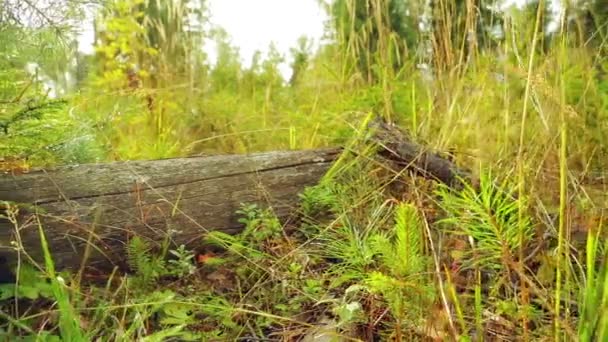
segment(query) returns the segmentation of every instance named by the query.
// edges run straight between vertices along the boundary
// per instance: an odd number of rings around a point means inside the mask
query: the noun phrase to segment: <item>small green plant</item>
[[[255,204],[242,204],[237,213],[242,216],[238,221],[245,226],[243,231],[236,235],[231,235],[218,231],[213,231],[209,233],[205,239],[208,243],[221,247],[227,250],[229,254],[235,257],[244,259],[254,263],[262,260],[269,256],[264,252],[266,242],[279,237],[283,231],[282,227],[279,221],[270,209],[261,209]],[[238,268],[243,271],[252,269],[248,266],[244,265]]]
[[[270,208],[262,209],[255,204],[241,204],[241,208],[236,213],[244,216],[237,221],[245,225],[242,235],[242,238],[250,241],[260,243],[270,238],[279,236],[282,231],[282,227],[279,221],[273,213]]]
[[[352,218],[345,216],[341,216],[341,223],[318,239],[326,246],[324,256],[329,260],[335,260],[339,262],[334,266],[339,269],[347,268],[362,271],[374,264],[380,251],[374,248],[373,242],[376,237],[370,230],[378,228],[373,226],[361,227],[355,224]],[[364,273],[358,273],[362,276]]]
[[[391,274],[397,277],[405,277],[420,274],[426,270],[428,261],[426,256],[423,255],[423,235],[421,229],[420,219],[416,211],[417,209],[412,205],[401,203],[394,209],[395,222],[394,229],[389,233],[379,233],[373,237],[373,247],[380,252],[381,261],[382,265],[388,269]]]
[[[408,204],[401,203],[394,209],[395,223],[393,230],[389,233],[376,233],[371,239],[371,246],[378,256],[379,265],[376,271],[368,272],[363,283],[371,293],[379,293],[386,301],[394,317],[398,320],[397,324],[402,324],[403,320],[414,321],[424,316],[424,310],[419,309],[431,304],[434,300],[434,289],[426,274],[430,258],[423,253],[422,233],[419,216],[415,207]]]
[[[338,317],[337,327],[346,326],[350,324],[353,324],[365,322],[365,313],[361,304],[357,297],[356,299],[349,301],[343,299],[343,300],[336,305],[332,310]],[[348,294],[350,288],[345,292]],[[347,296],[345,293],[345,297]]]
[[[195,272],[196,268],[194,264],[194,252],[186,250],[185,245],[181,245],[176,249],[168,252],[176,258],[168,260],[167,270],[169,274],[175,276],[182,277],[193,274]]]
[[[308,217],[315,217],[330,213],[334,213],[338,210],[337,193],[335,188],[340,185],[335,184],[332,187],[331,184],[322,184],[310,187],[307,187],[299,196],[301,200],[302,214]]]
[[[49,278],[54,299],[56,300],[59,311],[59,316],[57,324],[61,338],[65,341],[81,341],[86,340],[86,336],[85,332],[80,325],[80,317],[75,310],[74,303],[71,299],[70,292],[65,279],[60,274],[55,271],[55,266],[43,229],[42,224],[38,220],[38,228],[45,264],[45,270]]]
[[[137,282],[136,287],[145,287],[162,277],[171,276],[179,277],[181,278],[193,274],[196,269],[194,262],[194,253],[186,249],[186,245],[181,245],[175,249],[168,250],[168,255],[165,253],[153,253],[149,243],[139,236],[136,236],[131,239],[127,249],[129,266],[135,271],[136,276],[132,281]],[[173,257],[168,260],[168,256]]]
[[[165,256],[152,253],[150,244],[138,236],[134,236],[130,241],[127,248],[127,257],[129,265],[135,272],[136,276],[131,280],[134,284],[132,285],[137,288],[144,288],[150,286],[160,277],[168,273],[165,260]]]
[[[28,264],[22,264],[19,268],[18,283],[14,283],[0,284],[0,301],[6,300],[12,298],[18,299],[19,298],[33,300],[40,298],[53,298],[53,295],[50,282],[47,281],[45,274]]]
[[[582,307],[581,314],[578,326],[578,335],[581,341],[604,341],[608,339],[608,319],[605,314],[599,314],[597,313],[608,312],[608,254],[605,253],[608,249],[608,240],[604,241],[605,245],[603,249],[601,245],[600,233],[602,228],[601,226],[596,230],[591,232],[587,238],[586,255],[586,282],[585,286],[581,288],[581,299]]]
[[[446,211],[446,217],[440,221],[447,226],[449,232],[466,238],[471,237],[474,242],[474,249],[466,258],[471,264],[466,266],[480,266],[489,270],[504,269],[504,261],[515,262],[519,248],[524,248],[520,241],[520,230],[523,226],[524,243],[531,241],[534,236],[534,231],[529,217],[524,216],[521,222],[518,216],[520,206],[526,207],[526,198],[516,198],[517,188],[508,186],[507,179],[500,184],[496,184],[490,173],[482,173],[480,177],[480,186],[479,191],[467,184],[463,190],[456,192],[446,186],[441,186],[438,191],[441,207]]]

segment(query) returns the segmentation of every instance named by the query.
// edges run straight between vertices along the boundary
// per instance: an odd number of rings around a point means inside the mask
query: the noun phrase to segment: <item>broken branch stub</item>
[[[460,168],[454,163],[438,154],[433,152],[427,147],[413,142],[404,131],[379,119],[371,121],[367,128],[373,131],[372,140],[381,147],[379,153],[386,158],[395,162],[403,168],[410,169],[415,172],[426,178],[439,181],[453,188],[458,189],[462,188],[465,183],[471,183],[472,179],[470,172]]]

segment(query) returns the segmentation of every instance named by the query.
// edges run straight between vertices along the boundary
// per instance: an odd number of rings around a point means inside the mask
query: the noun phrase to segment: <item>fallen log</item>
[[[39,233],[34,208],[38,212],[55,261],[58,266],[79,267],[80,260],[89,246],[89,263],[124,261],[124,244],[133,233],[157,242],[167,238],[167,231],[175,244],[191,245],[211,229],[230,233],[236,232],[241,228],[236,212],[242,203],[255,203],[271,206],[278,217],[284,220],[296,204],[298,194],[304,187],[316,184],[339,154],[338,148],[306,151],[261,153],[244,156],[238,155],[214,156],[67,166],[19,175],[5,175],[0,178],[0,199],[31,205],[22,209],[17,227],[4,220],[0,224],[0,247],[5,252],[12,248],[10,241],[19,241],[36,261],[41,259]],[[19,239],[14,235],[18,227]]]
[[[0,200],[22,204],[13,219],[0,218],[0,257],[10,262],[15,260],[16,250],[22,247],[36,262],[43,260],[38,225],[42,226],[57,268],[79,269],[85,259],[88,266],[125,266],[125,245],[131,236],[137,235],[158,243],[170,237],[172,243],[196,247],[207,232],[215,230],[234,234],[242,229],[236,212],[242,203],[254,203],[264,207],[270,207],[282,222],[288,219],[298,204],[298,195],[305,187],[315,185],[341,153],[341,148],[315,150],[271,152],[246,155],[227,155],[65,166],[39,170],[17,175],[10,174],[0,175]],[[374,136],[393,160],[399,160],[403,166],[414,166],[422,175],[450,184],[465,173],[449,161],[412,142],[393,128],[376,124],[370,128],[379,130]]]

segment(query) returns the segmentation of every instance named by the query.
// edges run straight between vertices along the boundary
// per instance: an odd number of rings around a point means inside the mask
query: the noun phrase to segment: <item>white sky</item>
[[[294,47],[298,38],[303,35],[313,38],[316,46],[323,35],[323,24],[326,19],[326,15],[315,0],[209,0],[208,5],[211,23],[224,28],[232,38],[232,43],[239,48],[241,56],[245,65],[249,66],[253,55],[256,50],[266,52],[271,42],[274,42],[279,52],[288,57],[289,48]],[[205,48],[211,60],[215,61],[215,54],[213,47]]]
[[[323,36],[323,25],[326,19],[326,15],[319,5],[317,0],[208,0],[207,4],[209,11],[211,24],[223,27],[231,37],[233,45],[239,48],[242,61],[245,66],[249,66],[254,52],[258,50],[266,52],[270,43],[274,42],[279,52],[289,59],[289,48],[295,46],[298,38],[303,35],[313,38],[316,47]],[[91,20],[87,20],[83,25],[80,37],[80,50],[87,53],[92,53],[94,34]],[[207,44],[205,48],[212,64],[215,60],[215,50],[213,44]],[[289,60],[281,66],[281,71],[285,77],[289,76]],[[515,3],[520,5],[526,0],[506,0],[506,3]]]
[[[289,59],[289,48],[294,47],[298,38],[303,35],[313,39],[315,46],[319,43],[323,34],[323,25],[326,19],[326,15],[320,7],[317,0],[208,0],[207,4],[209,11],[211,24],[224,28],[232,38],[232,44],[239,48],[242,61],[245,66],[249,66],[254,52],[259,49],[262,53],[267,52],[270,43],[274,42],[279,52]],[[86,53],[93,53],[94,34],[92,19],[83,24],[79,39],[79,50]],[[205,47],[211,62],[215,62],[215,49],[212,43]],[[288,61],[281,66],[281,71],[286,78],[290,72]]]

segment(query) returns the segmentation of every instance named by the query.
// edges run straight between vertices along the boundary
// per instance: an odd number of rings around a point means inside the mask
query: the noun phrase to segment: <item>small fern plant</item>
[[[139,236],[134,236],[130,241],[127,247],[128,259],[129,266],[135,271],[135,276],[132,281],[134,286],[139,287],[147,287],[153,283],[156,280],[167,273],[167,269],[163,255],[154,255],[151,250],[151,245]]]

